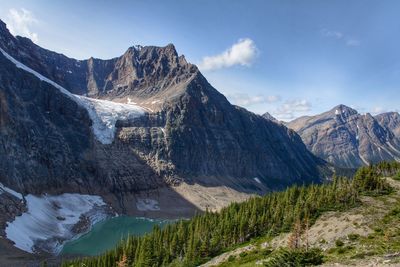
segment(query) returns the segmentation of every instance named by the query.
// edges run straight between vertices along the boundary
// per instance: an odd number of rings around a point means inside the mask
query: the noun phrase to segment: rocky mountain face
[[[400,114],[397,112],[386,112],[388,113],[383,113],[375,116],[375,118],[379,123],[379,124],[393,132],[395,136],[400,137]]]
[[[385,160],[400,160],[400,122],[398,113],[386,113],[375,116],[375,117],[368,113],[364,115],[359,114],[357,111],[344,105],[339,105],[331,110],[316,116],[304,116],[289,122],[287,126],[293,129],[299,134],[310,151],[320,157],[337,166],[349,168],[355,168],[360,166]]]
[[[85,60],[76,60],[45,49],[33,43],[30,39],[18,36],[14,38],[8,31],[5,24],[0,21],[0,47],[16,59],[31,68],[75,94],[104,99],[126,102],[129,96],[129,101],[148,107],[153,107],[159,110],[164,100],[178,96],[186,88],[187,84],[198,71],[197,67],[187,62],[183,56],[178,56],[174,46],[170,44],[165,47],[143,46],[131,46],[121,57],[105,60],[92,58]]]
[[[276,118],[271,115],[271,114],[267,112],[263,114],[262,117],[268,120],[275,122],[279,122]]]
[[[17,67],[0,53],[0,161],[1,181],[16,188],[21,192],[41,192],[47,190],[67,187],[77,190],[85,188],[89,192],[93,186],[101,184],[111,189],[122,188],[126,190],[141,190],[157,186],[157,175],[133,153],[129,154],[129,158],[124,163],[141,170],[140,175],[129,171],[130,185],[122,185],[123,180],[114,180],[116,176],[121,177],[125,169],[112,168],[106,169],[108,162],[113,160],[109,153],[99,148],[100,144],[94,138],[91,128],[92,123],[86,110],[49,84],[41,81],[36,77]],[[108,172],[119,172],[113,175]]]
[[[76,60],[42,48],[25,38],[11,36],[4,23],[0,23],[0,48],[20,62],[63,87],[73,94],[123,103],[135,103],[148,111],[141,117],[117,120],[115,138],[111,144],[100,143],[93,133],[93,123],[87,111],[50,84],[17,67],[0,52],[0,181],[22,192],[38,192],[71,190],[80,192],[103,191],[128,194],[176,184],[182,181],[210,186],[223,185],[250,192],[260,192],[294,183],[320,181],[327,172],[326,163],[310,153],[294,131],[265,119],[242,108],[231,105],[224,96],[211,86],[197,68],[178,55],[172,44],[162,47],[131,47],[120,57],[108,60],[92,59]]]

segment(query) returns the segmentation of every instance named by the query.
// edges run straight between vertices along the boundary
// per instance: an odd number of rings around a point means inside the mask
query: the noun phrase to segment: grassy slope
[[[328,212],[322,215],[309,230],[307,237],[311,246],[321,248],[323,251],[325,261],[324,266],[366,266],[371,263],[380,264],[400,264],[400,181],[390,178],[386,179],[395,190],[391,194],[376,197],[370,196],[361,196],[361,205],[345,212]],[[252,243],[223,254],[215,258],[203,266],[218,266],[223,267],[246,266],[254,266],[267,257],[268,250],[273,250],[279,247],[286,247],[289,234],[283,234],[271,240],[263,240],[262,238]],[[304,234],[302,239],[305,240]]]

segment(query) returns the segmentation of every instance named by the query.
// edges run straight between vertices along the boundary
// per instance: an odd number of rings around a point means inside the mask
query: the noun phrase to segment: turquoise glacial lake
[[[156,220],[143,218],[124,216],[120,216],[105,220],[94,225],[90,231],[77,239],[67,242],[64,246],[61,252],[62,255],[71,254],[77,255],[94,256],[113,248],[123,239],[130,235],[143,235],[151,231],[156,224],[161,227],[173,221],[163,220]]]

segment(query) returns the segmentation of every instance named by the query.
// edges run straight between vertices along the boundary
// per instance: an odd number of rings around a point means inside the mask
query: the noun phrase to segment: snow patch
[[[61,249],[64,241],[73,238],[76,234],[71,229],[79,222],[82,215],[86,216],[89,220],[91,225],[106,218],[107,216],[104,208],[105,204],[100,196],[73,194],[68,193],[56,196],[45,195],[41,196],[35,196],[30,194],[26,196],[27,211],[20,216],[16,217],[13,222],[8,222],[5,230],[7,238],[11,240],[15,243],[15,247],[33,254],[39,248],[51,253],[58,253]],[[43,244],[47,247],[41,247],[40,244]]]
[[[23,198],[22,194],[19,193],[5,186],[1,183],[0,184],[0,195],[4,193],[4,192],[8,193],[21,200],[23,199]]]
[[[166,136],[165,128],[164,127],[160,127],[161,131],[162,131],[164,136]]]
[[[339,110],[336,109],[335,111],[335,115],[339,115],[340,114]]]
[[[46,82],[50,84],[55,87],[63,93],[72,99],[75,100],[75,95],[74,95],[67,90],[56,83],[50,80],[39,73],[33,70],[15,59],[7,53],[2,49],[0,47],[0,50],[5,57],[13,63],[19,68],[24,70],[34,75],[41,80]]]
[[[362,153],[359,153],[359,156],[364,163],[368,166],[370,165],[368,161],[360,154]]]
[[[136,105],[137,103],[132,101],[132,99],[128,97],[127,100],[127,104]]]
[[[136,206],[139,211],[156,211],[160,210],[159,203],[157,200],[145,198],[143,199],[138,198],[140,199],[137,199]]]
[[[144,46],[139,45],[135,45],[134,48],[139,51],[141,51],[143,47]]]
[[[131,104],[128,97],[128,104],[117,103],[115,102],[103,100],[99,100],[73,94],[61,86],[28,67],[15,59],[0,48],[0,50],[4,56],[12,62],[19,68],[24,70],[34,75],[41,80],[46,82],[57,88],[61,92],[87,110],[93,123],[92,128],[94,134],[99,141],[104,144],[112,144],[115,134],[115,125],[116,121],[121,120],[130,119],[141,116],[145,113],[145,110],[139,106]]]
[[[258,177],[254,177],[256,178],[253,178],[257,183],[262,184],[259,178]]]
[[[392,152],[385,147],[380,145],[381,144],[373,143],[374,145],[378,147],[379,152],[381,152],[383,150],[388,153],[391,157],[396,158],[395,154],[394,156]],[[391,143],[387,142],[389,145],[390,147],[390,144]]]
[[[400,151],[393,146],[390,142],[387,142],[390,148],[394,150],[395,152],[400,153]]]
[[[154,110],[150,108],[146,107],[143,109],[145,109],[152,113],[154,112]]]

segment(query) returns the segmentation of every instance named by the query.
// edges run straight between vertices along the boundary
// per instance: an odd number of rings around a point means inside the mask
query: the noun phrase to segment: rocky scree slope
[[[106,191],[118,194],[137,192],[166,186],[184,181],[188,183],[199,183],[207,186],[224,185],[248,192],[263,192],[271,188],[282,187],[288,184],[320,181],[327,172],[326,163],[311,154],[294,131],[265,119],[242,108],[231,105],[224,96],[211,86],[197,68],[178,55],[173,45],[162,47],[131,47],[120,57],[108,60],[92,59],[78,60],[41,48],[26,38],[11,36],[4,23],[0,22],[0,48],[19,61],[73,93],[123,103],[135,103],[148,111],[142,115],[132,119],[116,120],[115,136],[111,144],[101,143],[92,132],[93,123],[86,110],[49,84],[16,67],[0,53],[0,107],[1,111],[0,122],[0,181],[22,192],[44,192],[48,190],[64,191],[68,188],[77,191]]]
[[[400,115],[395,112],[385,113],[375,116],[375,117],[368,113],[364,115],[360,114],[355,110],[344,105],[340,105],[335,107],[331,110],[315,116],[304,116],[287,123],[288,127],[293,129],[299,134],[309,150],[318,156],[337,166],[348,168],[355,168],[377,162],[384,161],[400,160]]]

